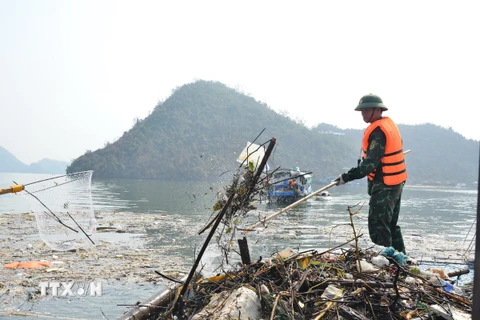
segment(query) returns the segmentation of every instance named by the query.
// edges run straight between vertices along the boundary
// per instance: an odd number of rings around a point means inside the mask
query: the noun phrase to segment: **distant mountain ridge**
[[[404,151],[409,149],[413,151],[406,156],[407,170],[409,176],[408,181],[418,184],[429,185],[455,186],[459,183],[464,183],[470,186],[474,186],[478,179],[479,161],[480,142],[475,140],[467,139],[450,128],[448,129],[432,124],[411,125],[398,124],[404,143]],[[324,133],[328,131],[343,135],[345,139],[356,145],[358,156],[360,148],[360,142],[363,135],[363,130],[351,129],[343,130],[328,124],[319,124],[314,130]]]
[[[43,173],[50,174],[61,173],[65,173],[69,163],[64,161],[51,160],[46,158],[34,163],[27,165],[17,159],[14,155],[4,148],[0,146],[0,172],[19,173]]]
[[[218,179],[222,173],[235,170],[237,156],[247,142],[261,134],[256,143],[267,142],[272,136],[278,140],[269,162],[270,166],[298,166],[302,170],[312,171],[316,181],[334,179],[346,169],[356,165],[362,136],[362,130],[347,129],[343,130],[329,124],[321,124],[311,129],[270,109],[266,104],[217,82],[200,80],[177,88],[168,99],[158,104],[147,118],[138,121],[116,141],[96,151],[88,151],[73,161],[67,168],[67,173],[94,169],[94,177],[101,178],[161,179],[168,180],[201,180]],[[454,131],[431,124],[416,125],[399,125],[404,141],[404,147],[413,151],[407,158],[407,167],[410,182],[416,184],[454,185],[458,183],[475,183],[478,177],[479,142],[466,139]]]

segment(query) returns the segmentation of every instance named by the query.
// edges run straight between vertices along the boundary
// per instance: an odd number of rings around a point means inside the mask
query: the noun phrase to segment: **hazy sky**
[[[401,124],[431,123],[452,129],[470,139],[480,140],[479,118],[480,66],[480,1],[387,1],[278,1],[203,1],[0,0],[0,131],[0,144],[23,162],[29,164],[45,158],[70,161],[89,150],[95,150],[115,140],[132,127],[135,118],[145,119],[159,102],[169,97],[175,88],[199,79],[218,81],[237,89],[265,103],[278,112],[287,112],[293,119],[302,119],[308,127],[321,122],[333,124],[341,128],[366,128],[359,113],[353,110],[361,96],[371,92],[380,95],[389,109],[385,114]]]

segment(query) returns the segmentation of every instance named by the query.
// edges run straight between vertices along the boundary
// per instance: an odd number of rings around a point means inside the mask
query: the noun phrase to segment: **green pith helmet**
[[[354,109],[357,111],[361,111],[362,109],[375,108],[380,108],[384,111],[388,110],[388,108],[384,105],[382,99],[378,96],[373,94],[369,94],[364,96],[360,99],[358,106]]]

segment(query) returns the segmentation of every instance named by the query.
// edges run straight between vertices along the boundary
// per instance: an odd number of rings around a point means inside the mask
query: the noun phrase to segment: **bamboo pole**
[[[0,196],[1,194],[16,193],[24,190],[24,185],[22,185],[16,184],[18,185],[11,186],[7,188],[1,188],[0,191]]]
[[[338,183],[335,181],[331,183],[303,198],[302,198],[286,207],[275,213],[261,220],[247,228],[242,232],[245,234],[259,226],[264,225],[266,221],[268,221],[285,212],[297,206],[301,203],[326,190],[336,185]],[[404,154],[407,154],[412,151],[409,149],[405,151],[404,150]]]
[[[234,198],[237,196],[236,192],[233,192],[228,199],[226,203],[221,211],[217,216],[211,229],[193,265],[187,278],[180,289],[180,292],[178,296],[178,300],[174,304],[173,308],[172,313],[182,313],[183,296],[184,296],[187,290],[191,280],[193,276],[196,272],[198,266],[209,243],[222,219]],[[258,180],[261,174],[276,143],[276,138],[273,137],[270,141],[269,145],[261,162],[257,169],[256,173],[251,183],[248,187],[247,196],[244,200],[248,200],[248,195],[253,191]]]
[[[259,226],[265,224],[265,222],[270,220],[283,213],[297,206],[301,203],[330,188],[336,185],[337,183],[338,182],[333,182],[328,185],[310,194],[303,198],[302,198],[286,207],[275,213],[269,216],[262,219],[256,223],[252,225],[242,232],[245,233],[245,234]]]
[[[162,313],[163,310],[167,308],[169,304],[174,300],[175,294],[180,287],[187,278],[186,276],[179,280],[182,283],[177,283],[171,288],[167,288],[159,293],[153,295],[147,299],[142,303],[134,306],[127,312],[118,318],[116,320],[133,320],[152,319]],[[198,279],[201,275],[198,273],[194,275],[194,279]]]

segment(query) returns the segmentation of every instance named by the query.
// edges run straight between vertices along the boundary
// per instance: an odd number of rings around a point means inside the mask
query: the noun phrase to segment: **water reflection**
[[[92,193],[96,210],[107,210],[130,211],[136,213],[158,213],[167,212],[177,214],[194,214],[204,212],[206,207],[212,207],[216,197],[216,193],[221,189],[219,185],[210,183],[200,182],[166,181],[148,180],[94,180],[92,184]]]

